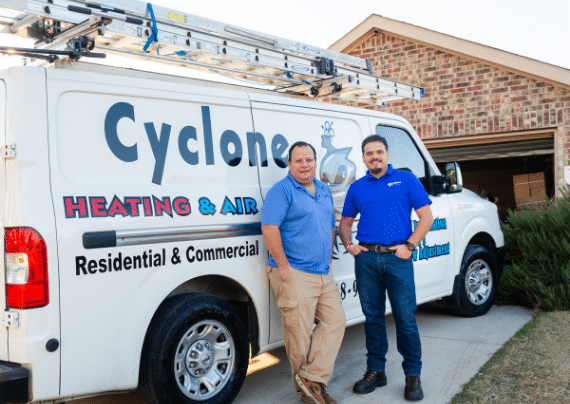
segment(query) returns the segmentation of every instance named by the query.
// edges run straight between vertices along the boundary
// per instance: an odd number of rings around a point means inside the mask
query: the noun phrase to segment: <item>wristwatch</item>
[[[416,249],[417,245],[411,242],[407,241],[405,244],[407,248],[411,251],[413,251]]]

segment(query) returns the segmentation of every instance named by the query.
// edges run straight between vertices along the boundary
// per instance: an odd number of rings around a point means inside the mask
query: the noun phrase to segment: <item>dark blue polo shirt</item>
[[[314,180],[316,196],[312,195],[304,186],[296,181],[289,173],[285,178],[273,185],[266,195],[262,209],[262,225],[274,225],[279,226],[284,250],[290,264],[294,268],[308,273],[321,275],[328,274],[332,250],[332,229],[335,225],[334,209],[332,197],[330,190],[324,183],[316,179]],[[269,255],[267,265],[277,267],[273,257]]]
[[[354,182],[348,190],[343,209],[342,216],[354,218],[360,212],[360,218],[358,222],[356,240],[370,244],[393,245],[405,243],[412,233],[411,214],[412,208],[416,210],[431,203],[428,195],[421,183],[413,173],[394,169],[390,164],[386,173],[378,179],[372,176],[368,170],[365,176]]]

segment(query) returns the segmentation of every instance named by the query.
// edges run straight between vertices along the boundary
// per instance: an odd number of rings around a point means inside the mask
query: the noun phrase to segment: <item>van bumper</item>
[[[27,403],[29,400],[29,379],[30,374],[29,369],[17,364],[0,361],[0,404],[15,403]]]

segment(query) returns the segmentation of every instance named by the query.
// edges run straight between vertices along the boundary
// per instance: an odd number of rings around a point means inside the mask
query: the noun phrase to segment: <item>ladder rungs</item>
[[[336,60],[345,64],[354,66],[367,71],[368,67],[366,60],[352,56],[320,48],[278,37],[272,36],[262,33],[204,18],[180,12],[176,12],[163,7],[152,5],[157,25],[163,24],[170,25],[180,25],[179,17],[185,18],[186,22],[181,26],[192,27],[199,30],[221,33],[223,32],[234,35],[236,41],[243,39],[250,39],[258,42],[262,45],[268,45],[273,44],[274,49],[283,49],[289,52],[296,52],[307,55],[309,57],[323,57]],[[150,17],[146,3],[129,0],[103,0],[98,3],[120,8],[125,10],[129,10],[132,15],[141,18],[145,17],[148,19]]]
[[[119,51],[116,49],[109,47],[97,45],[96,49],[105,51],[111,53],[117,53],[121,55],[126,54],[133,56],[137,56],[150,61],[160,61],[172,64],[182,64],[191,66],[198,70],[222,72],[228,76],[244,80],[248,80],[265,84],[269,84],[279,86],[294,84],[303,84],[302,80],[290,79],[284,80],[283,78],[254,71],[237,71],[233,68],[222,65],[213,65],[189,59],[182,59],[171,56],[163,56],[151,53],[145,54],[141,56],[140,52],[126,49]]]

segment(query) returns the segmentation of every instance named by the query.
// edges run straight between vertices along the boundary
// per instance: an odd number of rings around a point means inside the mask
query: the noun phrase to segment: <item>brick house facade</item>
[[[516,142],[551,138],[552,169],[547,173],[553,194],[565,184],[564,171],[570,169],[570,70],[550,65],[404,23],[373,15],[333,45],[331,49],[371,60],[376,75],[422,87],[426,90],[422,100],[400,100],[389,102],[382,106],[353,102],[356,106],[375,109],[401,115],[411,123],[430,151],[477,145],[491,146],[502,144],[516,146]]]

